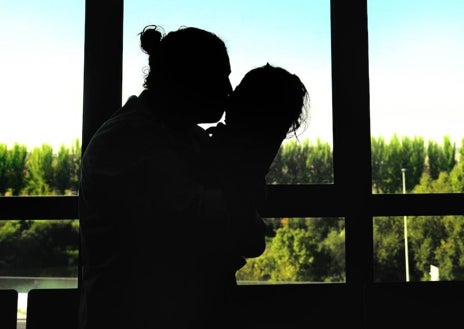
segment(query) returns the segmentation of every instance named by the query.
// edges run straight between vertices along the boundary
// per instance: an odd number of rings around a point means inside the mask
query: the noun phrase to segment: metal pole
[[[409,267],[408,246],[408,242],[407,221],[407,217],[405,214],[404,219],[404,240],[405,260],[405,264],[406,282],[409,282]],[[405,174],[406,170],[407,169],[403,168],[401,169],[402,173],[402,180],[403,194],[406,194],[406,185]]]

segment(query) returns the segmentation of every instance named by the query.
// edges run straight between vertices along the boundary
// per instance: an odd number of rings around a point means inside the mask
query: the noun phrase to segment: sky
[[[228,49],[232,67],[231,82],[234,87],[247,71],[268,62],[285,68],[300,77],[310,93],[310,114],[306,130],[300,137],[332,143],[330,36],[329,0],[240,0],[228,1],[206,0],[127,0],[125,5],[124,30],[123,103],[129,96],[141,93],[147,57],[140,49],[138,35],[145,25],[158,24],[168,32],[183,26],[195,26],[214,32],[224,40]],[[460,145],[463,137],[464,107],[463,93],[464,87],[464,0],[368,0],[371,130],[372,136],[389,138],[394,134],[411,137],[418,136],[441,142],[446,134]],[[61,145],[71,145],[74,140],[81,137],[82,113],[85,0],[0,0],[0,144],[21,143],[31,148],[47,143],[57,149]]]

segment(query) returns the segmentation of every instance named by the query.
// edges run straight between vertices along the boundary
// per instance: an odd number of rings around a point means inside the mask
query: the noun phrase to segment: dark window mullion
[[[0,220],[23,219],[78,219],[77,208],[77,196],[14,196],[12,197],[0,197]]]
[[[82,151],[84,151],[91,137],[102,123],[115,111],[121,106],[122,94],[123,37],[123,0],[86,0],[85,21],[84,73],[83,117],[82,146]]]
[[[373,276],[372,262],[373,250],[372,220],[368,211],[371,198],[371,161],[369,99],[368,44],[367,25],[367,0],[348,1],[344,0],[331,0],[332,53],[333,129],[334,184],[338,192],[338,197],[348,199],[345,218],[346,238],[346,263],[347,283],[363,284],[372,280]]]
[[[439,194],[374,194],[372,197],[372,207],[371,211],[373,216],[397,216],[410,215],[414,216],[451,215],[464,215],[464,194],[460,193],[451,193],[449,194],[441,193]]]
[[[124,0],[86,0],[85,21],[84,73],[83,117],[82,136],[82,154],[83,154],[92,136],[102,123],[122,105],[123,41],[123,26]],[[78,287],[81,283],[81,262],[79,258]]]

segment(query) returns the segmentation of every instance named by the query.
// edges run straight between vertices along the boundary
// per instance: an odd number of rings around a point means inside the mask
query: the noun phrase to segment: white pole
[[[406,282],[409,282],[409,267],[408,246],[408,242],[407,221],[407,217],[405,214],[404,219],[404,240],[405,260],[405,261]],[[406,185],[405,174],[406,170],[407,169],[403,168],[401,169],[402,173],[402,180],[403,194],[406,194]]]

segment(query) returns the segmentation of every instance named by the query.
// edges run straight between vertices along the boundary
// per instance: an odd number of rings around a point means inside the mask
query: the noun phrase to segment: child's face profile
[[[273,130],[278,136],[283,132],[288,133],[293,126],[298,122],[304,110],[304,99],[306,91],[299,78],[284,69],[278,67],[274,67],[268,64],[251,70],[247,73],[236,87],[231,95],[226,113],[226,124],[246,128],[250,127],[261,132],[266,132],[272,135]]]

